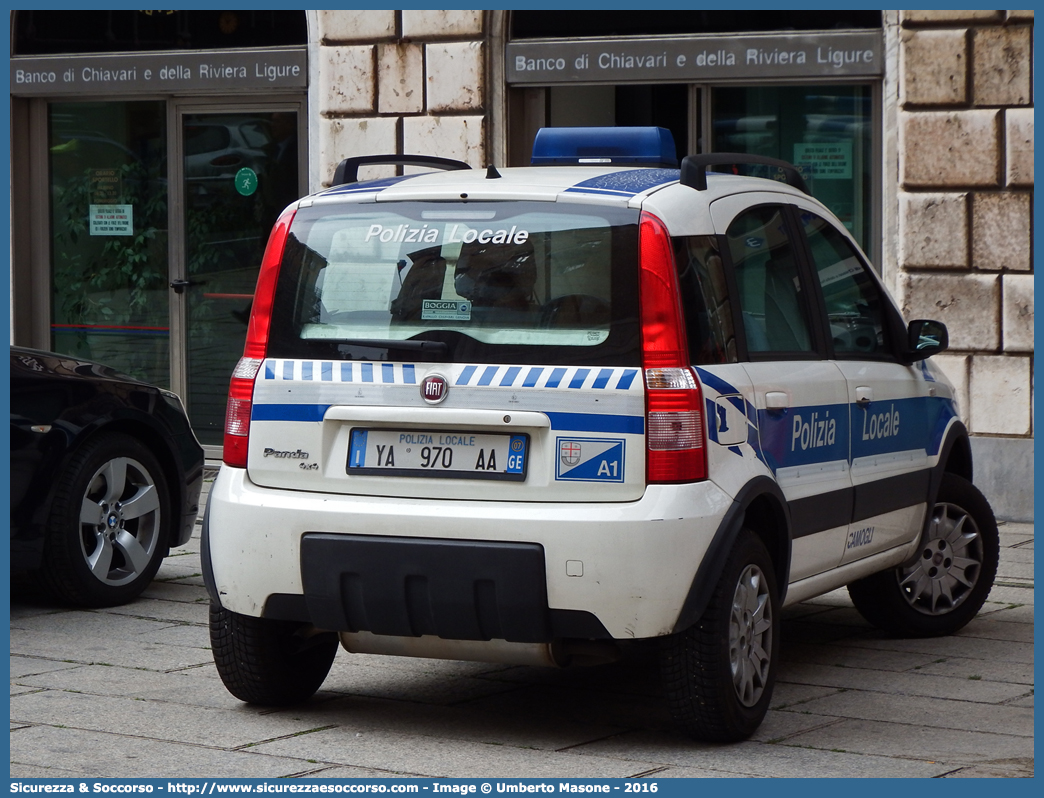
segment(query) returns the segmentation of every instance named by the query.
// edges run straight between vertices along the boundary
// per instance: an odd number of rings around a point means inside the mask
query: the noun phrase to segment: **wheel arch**
[[[168,525],[166,547],[168,551],[179,537],[181,515],[185,500],[186,487],[179,475],[179,471],[175,456],[162,435],[154,426],[136,418],[123,417],[105,423],[82,428],[76,438],[68,445],[57,473],[67,473],[72,457],[87,443],[107,433],[120,433],[136,439],[144,444],[159,462],[168,488],[171,492],[170,521]],[[44,510],[48,509],[58,484],[57,479],[48,494],[48,500],[41,506]]]
[[[971,483],[973,474],[972,452],[968,430],[960,420],[953,420],[948,427],[939,450],[939,459],[937,465],[931,469],[927,507],[921,531],[922,536],[926,533],[932,517],[931,508],[935,505],[944,474],[951,473],[961,477]]]
[[[942,471],[953,473],[963,478],[969,482],[973,482],[973,469],[972,454],[969,434],[963,423],[956,421],[952,426],[940,452],[940,461],[943,465]]]
[[[678,633],[695,624],[705,611],[717,581],[716,575],[721,572],[742,529],[749,528],[762,540],[773,562],[781,605],[785,595],[789,575],[791,546],[790,517],[787,503],[778,485],[768,477],[760,476],[748,483],[739,491],[719,525],[698,568],[672,632]]]
[[[963,478],[969,482],[973,482],[973,466],[969,432],[963,423],[955,419],[949,424],[939,449],[938,463],[931,469],[928,500],[928,506],[931,507],[935,502],[944,473],[952,473]]]

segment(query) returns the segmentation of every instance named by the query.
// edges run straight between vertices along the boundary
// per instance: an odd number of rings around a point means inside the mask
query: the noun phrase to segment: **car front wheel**
[[[992,587],[999,561],[999,536],[994,515],[987,501],[975,486],[957,475],[945,473],[926,529],[914,558],[897,568],[879,573],[850,584],[848,590],[856,609],[871,623],[899,637],[921,637],[951,634],[965,626],[980,610]]]
[[[64,472],[59,476],[48,517],[41,576],[46,587],[61,601],[80,606],[101,607],[123,604],[137,597],[150,584],[169,548],[169,530],[172,517],[170,496],[164,473],[157,459],[139,440],[121,433],[105,433],[87,441],[71,458]]]

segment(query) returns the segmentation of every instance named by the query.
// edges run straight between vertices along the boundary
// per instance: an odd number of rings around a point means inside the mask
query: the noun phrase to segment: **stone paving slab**
[[[889,721],[899,719],[907,723],[956,731],[974,731],[1026,737],[1033,737],[1033,713],[1024,708],[910,695],[890,695],[857,691],[846,691],[802,704],[800,708],[814,713],[869,720]]]
[[[838,688],[816,684],[802,684],[795,681],[777,681],[773,693],[770,709],[780,709],[787,708],[802,704],[815,698],[819,698],[836,693]],[[787,680],[791,679],[791,669],[787,668]]]
[[[19,679],[20,684],[39,689],[58,691],[69,691],[121,698],[129,695],[147,701],[165,701],[189,706],[222,709],[235,708],[238,704],[228,693],[218,678],[208,678],[216,675],[212,664],[205,667],[190,669],[169,674],[140,669],[92,665],[73,667],[66,670],[47,672]]]
[[[209,605],[209,597],[201,579],[198,584],[188,584],[175,581],[155,581],[141,594],[146,598],[150,598],[199,604],[204,611],[202,616],[206,617],[206,609]]]
[[[770,710],[761,726],[752,735],[751,740],[764,743],[775,743],[782,742],[795,735],[818,729],[828,728],[842,722],[842,718],[811,713],[802,711],[802,701],[787,706],[787,711],[780,711]]]
[[[200,665],[214,663],[211,651],[179,646],[169,646],[126,638],[122,639],[110,633],[101,638],[79,638],[73,635],[61,635],[12,629],[10,635],[11,653],[38,656],[84,664],[97,663],[130,667],[142,667],[160,671],[170,671]]]
[[[183,623],[191,623],[206,627],[208,618],[205,604],[193,602],[188,603],[142,597],[130,604],[106,609],[106,613],[137,618],[148,618]]]
[[[799,778],[820,777],[930,777],[945,774],[947,767],[938,763],[879,756],[866,756],[838,750],[802,748],[788,745],[771,745],[749,742],[741,746],[717,746],[694,744],[680,747],[671,735],[652,732],[635,732],[585,746],[580,752],[607,757],[656,762],[715,770],[738,776],[756,775]]]
[[[120,698],[62,691],[45,691],[12,698],[10,712],[14,720],[32,720],[37,723],[153,740],[193,744],[202,741],[219,741],[219,746],[228,749],[254,744],[261,740],[296,734],[316,728],[316,724],[284,713],[271,713],[242,704],[230,709],[215,709],[175,703],[152,704],[149,711],[143,711],[142,700],[134,698]]]
[[[989,640],[997,640],[1021,642],[1032,645],[1034,637],[1032,623],[1018,622],[1009,622],[999,615],[1005,610],[1001,610],[997,613],[975,618],[963,629],[956,633],[955,637],[971,637]]]
[[[1034,606],[1031,604],[1013,605],[1007,604],[995,609],[990,605],[984,606],[984,611],[988,613],[988,617],[993,620],[1032,625],[1034,622]],[[980,615],[983,614],[981,610]]]
[[[808,662],[839,667],[860,667],[895,672],[902,672],[913,669],[925,667],[940,659],[939,653],[931,650],[921,651],[898,651],[881,648],[856,647],[854,639],[831,645],[790,644],[784,636],[781,658],[784,663],[795,662]]]
[[[997,641],[957,636],[918,639],[874,638],[856,638],[849,641],[850,646],[919,653],[930,653],[940,657],[959,656],[983,659],[994,659],[1005,662],[1033,664],[1033,643],[1026,643],[1006,641],[1003,646],[998,646]]]
[[[75,663],[61,662],[31,657],[12,655],[9,660],[10,675],[12,679],[21,678],[32,675],[74,668],[79,666]]]
[[[1028,584],[995,584],[988,598],[988,601],[1008,604],[1019,605],[1034,604],[1033,587],[1032,581]]]
[[[310,761],[309,767],[318,769],[304,771],[299,775],[304,778],[329,779],[386,779],[414,777],[416,774],[397,773],[392,771],[359,767],[319,765]]]
[[[623,725],[607,725],[599,718],[549,717],[546,709],[534,705],[529,712],[512,715],[491,711],[488,704],[476,708],[473,701],[461,706],[442,707],[398,701],[390,701],[354,696],[326,702],[319,706],[308,705],[295,711],[300,716],[308,719],[315,726],[332,724],[353,732],[377,732],[393,734],[422,734],[441,739],[519,747],[534,750],[559,750],[621,732]]]
[[[324,691],[346,694],[411,701],[423,703],[448,705],[491,694],[517,689],[518,685],[470,676],[453,676],[449,673],[440,674],[437,669],[422,673],[354,664],[355,656],[338,656],[323,687]]]
[[[947,657],[924,666],[919,671],[925,674],[934,674],[966,679],[980,679],[1011,683],[1032,688],[1034,681],[1034,669],[1031,663],[996,662],[989,660],[958,657]]]
[[[914,714],[914,723],[905,724],[882,721],[848,719],[828,728],[816,729],[787,738],[786,744],[825,748],[829,746],[840,746],[849,752],[880,756],[891,756],[917,760],[938,762],[953,766],[1019,757],[1033,759],[1033,740],[1027,737],[970,731],[961,731],[917,724]]]
[[[41,726],[20,730],[11,734],[11,776],[59,777],[132,778],[136,777],[175,778],[187,776],[219,775],[224,778],[277,778],[299,772],[309,765],[298,759],[221,749],[199,744],[186,744],[143,737]],[[26,765],[33,773],[22,771]]]
[[[108,613],[87,611],[63,611],[48,614],[23,617],[13,612],[10,622],[11,630],[24,633],[73,636],[88,639],[105,636],[112,630],[112,618]],[[137,617],[126,617],[120,624],[121,635],[132,637],[171,626],[169,621]]]
[[[629,777],[656,767],[655,762],[594,756],[590,757],[544,750],[527,750],[511,747],[382,731],[362,733],[339,728],[255,746],[255,752],[312,758],[331,763],[388,769],[432,777],[479,778],[493,773],[502,778],[542,778]]]
[[[922,671],[898,673],[855,668],[843,668],[806,664],[788,667],[786,675],[786,681],[867,692],[952,699],[985,703],[1001,703],[1025,695],[1028,691],[1025,685],[970,678],[952,678],[927,674]]]

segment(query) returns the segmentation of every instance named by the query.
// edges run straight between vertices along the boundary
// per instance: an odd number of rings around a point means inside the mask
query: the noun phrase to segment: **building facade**
[[[13,341],[119,362],[182,393],[203,441],[217,454],[227,375],[239,354],[263,236],[280,207],[300,193],[328,185],[338,161],[349,155],[385,153],[438,154],[478,166],[525,164],[535,131],[542,126],[655,124],[671,129],[680,153],[739,150],[793,161],[877,265],[908,318],[938,318],[950,327],[952,347],[939,360],[959,389],[962,418],[973,434],[978,479],[1003,518],[1032,518],[1033,418],[1033,11],[797,12],[555,12],[374,10],[281,12],[78,12],[61,26],[109,25],[106,35],[80,38],[113,43],[105,53],[85,49],[46,12],[14,12],[12,19]],[[395,167],[371,167],[363,176],[389,175]]]

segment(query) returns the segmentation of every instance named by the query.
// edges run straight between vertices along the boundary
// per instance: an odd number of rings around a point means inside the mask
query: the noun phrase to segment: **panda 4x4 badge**
[[[447,397],[449,389],[448,381],[442,375],[429,375],[422,380],[420,387],[421,396],[426,403],[431,404],[437,404],[443,401]]]

